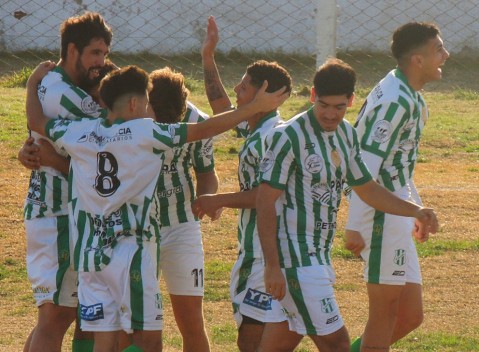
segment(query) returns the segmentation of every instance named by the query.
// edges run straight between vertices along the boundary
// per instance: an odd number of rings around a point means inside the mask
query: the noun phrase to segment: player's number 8
[[[97,154],[97,176],[95,180],[95,188],[98,194],[103,197],[107,197],[113,195],[119,187],[121,183],[117,176],[118,170],[118,164],[116,159],[112,153],[106,152],[101,152]]]

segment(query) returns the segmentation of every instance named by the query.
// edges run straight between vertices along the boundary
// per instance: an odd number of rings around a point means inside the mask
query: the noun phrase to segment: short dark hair
[[[441,34],[439,29],[434,23],[420,22],[410,22],[401,26],[395,30],[392,37],[391,48],[392,54],[397,61],[400,62],[411,54],[417,49],[425,45],[430,40]]]
[[[134,65],[130,65],[114,71],[109,74],[100,82],[99,93],[102,100],[109,110],[112,110],[115,102],[121,97],[128,94],[144,96],[151,87],[151,83],[148,74],[142,69]]]
[[[103,39],[108,46],[110,46],[112,37],[112,30],[106,23],[100,14],[92,12],[87,12],[79,16],[71,17],[62,23],[60,31],[61,37],[61,52],[60,54],[62,59],[66,59],[68,47],[70,43],[74,44],[81,54],[84,48],[89,45],[90,41],[93,39]]]
[[[350,65],[339,59],[335,58],[328,58],[324,64],[320,66],[315,75],[313,80],[316,96],[322,96],[345,95],[349,98],[354,94],[356,79],[356,74],[354,70]]]
[[[291,92],[292,86],[292,80],[287,70],[276,62],[270,62],[263,60],[258,60],[248,66],[246,72],[251,78],[251,84],[257,88],[260,88],[265,80],[269,81],[268,82],[268,86],[266,90],[268,92],[273,92],[285,86],[286,86],[286,92]]]
[[[175,123],[182,120],[186,111],[186,103],[189,92],[185,85],[184,77],[181,73],[173,71],[170,67],[164,67],[164,68],[152,71],[150,74],[150,79],[152,83],[152,88],[149,94],[149,98],[150,104],[155,114],[157,121],[163,123]]]

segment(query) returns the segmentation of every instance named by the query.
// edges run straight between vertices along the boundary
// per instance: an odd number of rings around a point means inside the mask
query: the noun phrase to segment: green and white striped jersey
[[[361,185],[371,180],[371,175],[362,160],[356,133],[347,121],[343,121],[335,131],[329,132],[323,130],[315,117],[312,108],[297,115],[284,124],[274,129],[267,139],[267,150],[261,165],[261,181],[283,191],[276,203],[276,209],[278,216],[278,241],[280,264],[283,268],[331,264],[331,250],[337,224],[336,220],[341,198],[341,192],[345,182],[351,185]]]
[[[75,246],[74,251],[74,269],[82,271],[97,271],[109,263],[113,246],[125,235],[135,235],[138,241],[151,237],[159,230],[151,228],[150,213],[159,175],[163,162],[165,151],[185,143],[187,134],[187,124],[166,125],[157,123],[150,119],[137,119],[109,125],[107,120],[99,119],[83,118],[75,121],[64,119],[53,120],[46,125],[47,136],[71,156],[69,179],[69,213],[72,220]]]
[[[152,214],[162,226],[170,226],[191,221],[195,221],[199,220],[192,213],[191,205],[195,197],[195,192],[192,175],[190,171],[191,165],[196,172],[202,173],[214,170],[213,143],[212,139],[206,139],[178,146],[166,152],[165,153],[165,158],[159,179],[156,195],[157,201]],[[194,123],[206,120],[209,117],[192,104],[188,102],[186,115],[182,122],[189,123]]]
[[[38,88],[38,94],[45,115],[51,118],[59,118],[74,119],[80,116],[101,117],[105,117],[107,112],[94,102],[90,95],[74,85],[61,67],[58,66],[46,75]],[[68,203],[68,186],[66,177],[56,170],[49,167],[42,167],[38,170],[32,170],[29,187],[24,209],[24,216],[26,220],[50,216],[66,215],[68,212],[67,201]],[[37,139],[41,137],[33,131],[31,135]],[[65,152],[60,150],[55,146],[56,151],[66,156]]]
[[[260,176],[260,163],[265,152],[265,144],[264,140],[268,133],[276,126],[282,123],[279,114],[275,111],[265,116],[258,123],[254,130],[250,131],[239,153],[238,176],[240,191],[248,191],[259,186]],[[238,221],[238,243],[240,252],[244,252],[255,258],[262,258],[262,252],[257,229],[256,218],[256,209],[241,209]]]
[[[416,164],[421,133],[428,117],[428,113],[425,101],[420,93],[415,91],[410,87],[404,74],[398,69],[394,69],[386,75],[370,93],[360,112],[355,126],[362,149],[380,157],[383,161],[378,173],[373,172],[373,176],[382,185],[391,191],[399,190],[413,178],[414,169]]]

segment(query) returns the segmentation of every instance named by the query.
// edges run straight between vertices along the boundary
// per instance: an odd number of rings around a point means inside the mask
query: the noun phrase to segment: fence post
[[[316,67],[318,67],[329,57],[336,57],[336,30],[338,10],[337,7],[336,0],[316,0],[316,42],[317,46],[316,51]]]

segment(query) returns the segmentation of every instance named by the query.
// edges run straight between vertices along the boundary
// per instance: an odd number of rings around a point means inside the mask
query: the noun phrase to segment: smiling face
[[[234,87],[234,91],[236,94],[236,98],[237,108],[252,101],[258,91],[258,88],[254,86],[251,82],[252,81],[251,77],[247,74],[245,74],[240,82]]]
[[[449,56],[449,52],[445,48],[442,40],[438,35],[434,38],[429,40],[423,48],[420,53],[420,55],[422,58],[421,64],[422,78],[425,83],[442,79],[442,67]]]
[[[354,99],[354,95],[349,98],[345,95],[316,96],[316,92],[313,86],[311,93],[311,101],[314,105],[314,113],[316,118],[322,129],[328,132],[334,131],[342,121],[347,111],[347,108],[351,106]]]
[[[96,80],[99,75],[101,69],[105,64],[105,60],[109,52],[109,47],[102,38],[93,38],[87,46],[84,47],[82,52],[80,53],[74,45],[74,43],[72,48],[75,62],[75,71],[79,86],[86,85]]]

